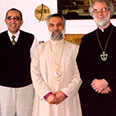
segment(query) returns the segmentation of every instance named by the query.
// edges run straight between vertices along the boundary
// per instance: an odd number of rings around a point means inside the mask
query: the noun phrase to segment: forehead
[[[48,22],[50,23],[54,23],[55,24],[60,22],[64,23],[63,22],[62,18],[58,17],[53,17],[49,19]]]
[[[107,4],[104,2],[95,2],[93,6],[93,9],[97,9],[108,8]]]
[[[20,13],[19,12],[15,10],[12,10],[8,12],[7,15],[8,16],[20,16]]]

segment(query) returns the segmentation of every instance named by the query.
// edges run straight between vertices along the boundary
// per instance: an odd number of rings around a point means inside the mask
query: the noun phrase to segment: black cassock
[[[94,31],[86,35],[82,38],[82,42],[80,46],[79,53],[77,57],[77,62],[80,73],[81,78],[83,82],[80,88],[79,92],[82,110],[83,116],[116,116],[116,27],[114,27],[111,23],[110,26],[108,28],[104,29],[104,32],[103,32],[99,29],[97,29]],[[90,84],[95,78],[98,79],[106,79],[107,83],[108,82],[110,87],[112,91],[110,93],[106,94],[102,94],[95,92],[92,88]],[[102,51],[100,47],[96,33],[96,31],[97,31],[101,45],[104,51],[105,45],[106,47],[106,51],[105,51],[108,55],[108,57],[106,61],[102,61],[100,55],[101,53],[102,55]],[[106,44],[108,37],[109,39],[108,43],[106,46]],[[110,39],[109,36],[112,30],[112,32]]]

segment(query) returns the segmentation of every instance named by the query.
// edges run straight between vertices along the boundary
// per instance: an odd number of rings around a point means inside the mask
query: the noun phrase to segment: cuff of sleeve
[[[44,97],[46,100],[48,98],[51,93],[52,95],[52,92],[47,93]]]
[[[65,96],[65,98],[69,97],[63,92],[63,93]]]

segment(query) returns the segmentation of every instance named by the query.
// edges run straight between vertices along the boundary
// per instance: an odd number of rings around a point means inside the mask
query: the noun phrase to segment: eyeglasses
[[[5,18],[9,20],[15,19],[13,20],[17,21],[21,20],[21,18],[17,16],[15,17],[9,16]]]
[[[93,13],[99,14],[97,13],[101,12],[99,13],[104,13],[108,11],[110,9],[106,8],[102,8],[101,10],[97,9],[93,9]]]

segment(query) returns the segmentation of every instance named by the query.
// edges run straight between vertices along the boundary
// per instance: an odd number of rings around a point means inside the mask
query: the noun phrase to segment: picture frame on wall
[[[96,0],[57,0],[58,4],[58,13],[63,15],[65,18],[65,19],[69,20],[78,19],[92,19],[92,18],[89,14],[88,10],[89,6]],[[112,18],[116,18],[116,0],[111,0],[114,6],[115,10],[114,14]]]

